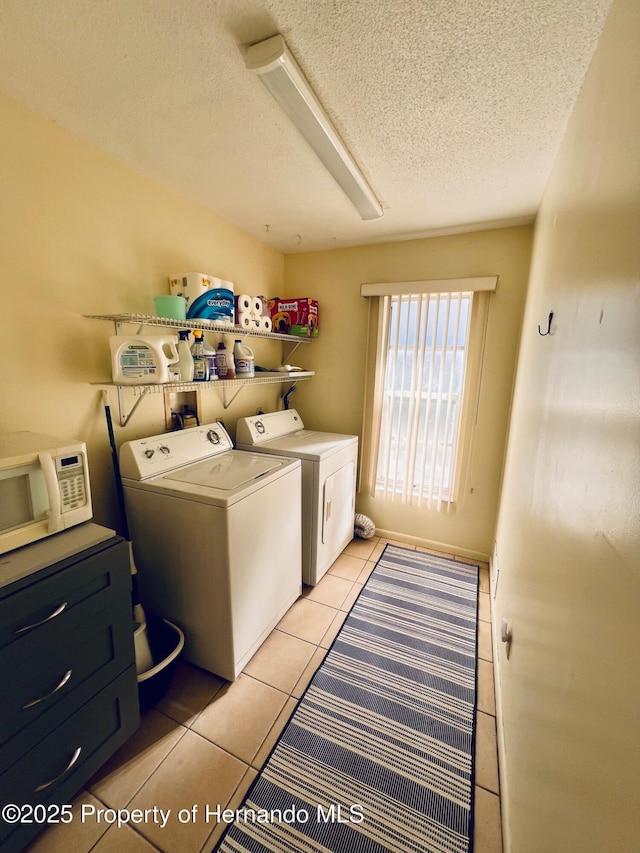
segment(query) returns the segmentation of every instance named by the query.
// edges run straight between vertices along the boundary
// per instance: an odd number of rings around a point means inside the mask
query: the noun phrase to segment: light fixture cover
[[[315,152],[358,211],[363,220],[377,219],[383,215],[383,209],[353,158],[287,47],[283,37],[279,34],[249,47],[245,55],[245,64],[248,69],[258,74],[266,87]]]

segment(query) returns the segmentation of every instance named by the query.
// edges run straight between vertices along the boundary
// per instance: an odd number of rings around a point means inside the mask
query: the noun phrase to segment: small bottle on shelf
[[[204,352],[209,364],[209,381],[217,380],[218,376],[216,360],[217,357],[216,352],[208,343],[206,339],[204,339]]]
[[[191,348],[191,352],[194,364],[194,372],[193,377],[194,381],[209,381],[209,363],[204,350],[203,331],[195,329],[194,332],[194,343]]]
[[[235,367],[233,354],[226,349],[225,343],[222,340],[218,345],[216,360],[218,375],[221,380],[229,380],[235,378]]]
[[[194,362],[188,340],[190,332],[189,330],[179,330],[179,342],[177,347],[179,358],[177,365],[180,381],[187,382],[193,381],[194,375]]]

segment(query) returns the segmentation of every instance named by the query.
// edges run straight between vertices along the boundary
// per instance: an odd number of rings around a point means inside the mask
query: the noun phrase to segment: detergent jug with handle
[[[122,336],[110,336],[113,381],[118,384],[158,384],[170,382],[174,377],[169,367],[179,362],[179,354],[177,348],[178,338],[174,335]]]
[[[248,346],[244,345],[240,339],[236,339],[234,345],[233,353],[235,362],[236,376],[239,378],[249,378],[254,377],[255,373],[254,362],[254,353]]]

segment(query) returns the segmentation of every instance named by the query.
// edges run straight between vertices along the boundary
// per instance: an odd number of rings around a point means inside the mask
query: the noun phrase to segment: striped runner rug
[[[477,637],[478,567],[444,558],[388,545],[241,807],[224,817],[229,826],[216,849],[228,853],[272,851],[279,853],[365,853],[433,851],[437,853],[462,853],[472,849]]]

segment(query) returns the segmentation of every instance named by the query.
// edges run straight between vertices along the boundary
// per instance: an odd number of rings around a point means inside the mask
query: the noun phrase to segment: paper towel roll
[[[251,313],[253,306],[254,302],[254,298],[249,295],[245,294],[241,294],[236,297],[236,308],[238,315],[246,312]]]
[[[181,296],[185,298],[187,302],[187,308],[195,302],[202,294],[206,293],[210,286],[210,279],[203,274],[197,273],[189,273],[185,274],[172,276],[169,280],[170,292],[172,296]]]
[[[239,312],[237,319],[237,325],[244,329],[255,329],[255,324],[254,319],[251,313],[244,311],[246,312]]]

